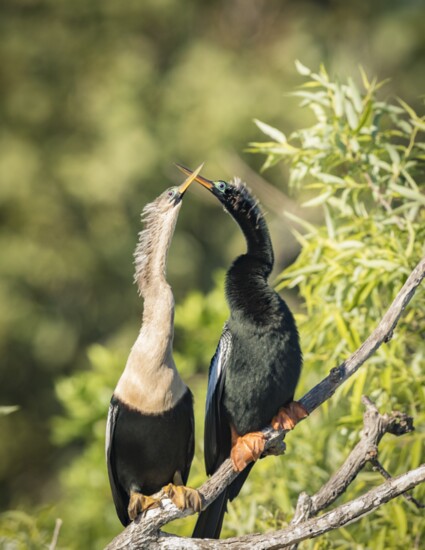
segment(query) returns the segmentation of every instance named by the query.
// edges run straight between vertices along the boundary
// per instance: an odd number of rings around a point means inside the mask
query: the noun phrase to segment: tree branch
[[[365,516],[383,504],[413,488],[419,484],[425,482],[425,464],[415,469],[390,480],[348,503],[341,505],[317,518],[310,519],[298,525],[289,526],[285,529],[269,533],[251,535],[223,540],[201,539],[184,539],[162,533],[156,541],[148,541],[140,536],[140,530],[135,530],[127,535],[125,545],[111,545],[107,548],[144,548],[157,549],[161,548],[174,549],[181,549],[182,547],[193,550],[219,549],[240,550],[247,548],[255,548],[261,550],[282,548],[289,544],[298,543],[304,540],[316,537],[329,531],[348,524]]]
[[[392,479],[392,477],[389,473],[381,464],[376,457],[369,460],[374,468],[387,480]],[[416,499],[409,493],[406,493],[402,495],[407,501],[412,503],[419,509],[425,509],[425,504],[420,502]]]
[[[380,346],[383,342],[387,342],[391,339],[395,327],[401,315],[425,276],[425,256],[413,270],[400,291],[374,331],[356,351],[345,361],[337,367],[331,370],[329,375],[302,397],[299,401],[309,414],[332,396],[338,387],[358,370],[361,366]],[[108,545],[107,550],[117,550],[123,548],[148,546],[158,542],[159,529],[164,525],[178,518],[186,517],[194,512],[188,510],[180,511],[165,497],[162,502],[162,508],[151,510],[142,518],[138,518],[132,523]],[[237,474],[233,470],[231,460],[227,459],[213,476],[203,484],[199,490],[203,499],[204,507],[208,506],[235,478]],[[281,440],[286,431],[276,431],[269,426],[264,431],[266,438],[265,450],[274,453],[277,447],[278,451],[282,451]],[[420,479],[414,483],[412,487],[423,481],[422,474],[412,474],[420,468],[384,484],[385,487],[399,479],[418,479],[414,476],[419,475]],[[320,520],[336,511],[332,511],[316,520],[309,520],[301,525]],[[270,541],[274,540],[274,536],[281,532],[265,534]],[[187,539],[187,549],[192,547],[193,539]],[[297,539],[285,541],[282,545],[293,544]],[[315,536],[335,527],[330,527],[311,536]],[[366,495],[353,502],[362,503]],[[368,510],[350,519],[360,517],[371,510]],[[295,525],[287,529],[295,530],[302,527]],[[222,545],[228,541],[221,541],[214,543]],[[387,500],[383,500],[379,505],[394,497],[390,496]],[[402,480],[399,485],[404,486]],[[182,539],[179,539],[181,548]],[[192,548],[201,548],[199,545]]]
[[[391,415],[381,415],[376,407],[366,396],[361,399],[367,408],[364,414],[364,428],[360,440],[351,452],[343,464],[329,480],[311,499],[310,517],[317,515],[317,513],[326,508],[331,504],[344,492],[367,462],[372,458],[377,456],[377,448],[380,441],[385,433],[391,433],[398,436],[413,431],[413,419],[402,413],[398,412],[392,412]]]
[[[299,495],[295,513],[290,525],[297,525],[316,515],[334,502],[349,486],[368,461],[374,461],[378,454],[378,445],[383,436],[387,433],[399,436],[413,431],[413,419],[405,414],[397,411],[390,414],[381,415],[373,402],[368,397],[363,396],[362,401],[366,408],[364,415],[364,427],[359,441],[341,466],[322,487],[316,494],[311,497],[304,492]],[[298,545],[294,545],[287,550],[295,550]]]

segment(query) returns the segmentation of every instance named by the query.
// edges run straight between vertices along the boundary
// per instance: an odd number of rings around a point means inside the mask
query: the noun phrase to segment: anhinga
[[[230,184],[223,181],[211,181],[196,175],[195,180],[204,186],[217,198],[236,221],[244,234],[247,244],[247,252],[235,260],[226,275],[225,292],[230,311],[230,316],[224,327],[216,352],[210,364],[205,419],[204,450],[207,475],[212,475],[227,457],[231,456],[235,470],[241,472],[234,481],[199,517],[193,535],[200,538],[219,538],[227,501],[236,497],[248,475],[254,461],[260,457],[264,450],[265,440],[261,430],[270,424],[276,429],[292,429],[298,420],[306,416],[305,410],[293,399],[302,364],[302,355],[295,321],[286,303],[269,285],[267,280],[273,268],[274,256],[268,228],[257,202],[243,183],[237,180]],[[178,166],[186,174],[192,174],[191,170]]]
[[[109,479],[117,514],[122,524],[127,525],[140,513],[158,504],[158,500],[150,496],[163,489],[179,508],[190,507],[199,511],[201,502],[197,491],[183,486],[187,481],[194,451],[194,423],[192,394],[179,376],[172,355],[172,347],[174,331],[174,300],[172,291],[165,277],[167,255],[182,202],[183,195],[196,176],[200,166],[181,186],[168,189],[143,209],[142,217],[146,228],[139,233],[139,242],[135,253],[136,281],[144,302],[142,326],[114,392],[110,403],[106,433],[106,454]]]

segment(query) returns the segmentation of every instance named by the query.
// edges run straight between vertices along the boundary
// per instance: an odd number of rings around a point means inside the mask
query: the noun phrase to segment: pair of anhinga
[[[145,229],[141,232],[135,255],[137,285],[144,300],[142,327],[112,398],[108,416],[106,449],[109,478],[118,517],[125,526],[140,513],[159,504],[157,498],[150,496],[162,489],[180,508],[190,507],[200,512],[202,504],[198,491],[185,487],[194,451],[194,424],[192,394],[179,376],[172,356],[174,303],[172,291],[165,278],[166,259],[184,194],[191,183],[196,181],[209,190],[233,217],[243,232],[247,243],[247,252],[237,258],[227,272],[225,290],[231,315],[225,325],[215,354],[210,365],[205,418],[204,449],[207,475],[212,475],[229,455],[239,475],[208,508],[200,513],[193,536],[203,538],[219,538],[227,501],[237,496],[253,464],[264,452],[265,438],[260,430],[271,423],[274,428],[291,429],[306,413],[293,399],[302,364],[302,357],[296,325],[287,305],[268,283],[274,260],[272,245],[264,217],[255,199],[242,182],[211,181],[199,175],[202,166],[194,171],[178,166],[189,177],[181,186],[168,189],[143,210]]]

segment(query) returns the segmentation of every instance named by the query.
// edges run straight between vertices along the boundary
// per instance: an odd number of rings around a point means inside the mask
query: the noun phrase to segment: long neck
[[[144,209],[143,216],[145,228],[139,235],[139,242],[135,254],[136,273],[135,277],[140,293],[144,300],[144,306],[142,324],[142,333],[149,335],[157,348],[157,353],[162,356],[171,351],[174,331],[174,300],[171,288],[166,280],[166,264],[169,250],[179,212],[181,206],[176,206],[163,212],[157,210],[149,205]]]
[[[167,285],[166,278],[166,264],[169,250],[180,208],[180,204],[173,208],[163,211],[157,208],[155,202],[146,206],[142,213],[142,217],[145,227],[139,234],[139,241],[135,253],[135,263],[136,267],[135,278],[139,291],[145,302],[150,300],[153,295],[153,291],[158,285],[162,286]]]
[[[245,237],[247,245],[247,252],[236,259],[228,271],[226,279],[226,295],[231,311],[231,318],[244,318],[257,323],[267,321],[271,308],[277,307],[278,297],[268,283],[268,278],[273,268],[274,258],[271,240],[265,220],[258,206],[254,203],[248,204],[246,208],[240,208],[230,212],[240,227]]]
[[[251,198],[244,206],[230,210],[229,212],[237,223],[245,236],[247,247],[247,255],[255,257],[263,264],[268,276],[273,268],[274,258],[273,250],[270,236],[264,216],[259,207]]]
[[[166,212],[158,212],[150,205],[144,210],[145,229],[140,233],[138,246],[135,254],[136,272],[135,277],[140,293],[144,299],[142,326],[138,337],[131,351],[123,374],[114,393],[132,407],[147,413],[157,413],[171,408],[182,396],[186,388],[179,376],[172,355],[172,348],[174,332],[174,300],[171,288],[166,280],[166,260],[179,211],[178,206]]]

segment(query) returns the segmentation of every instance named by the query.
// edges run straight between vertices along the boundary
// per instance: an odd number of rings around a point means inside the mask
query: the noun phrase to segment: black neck
[[[226,295],[230,308],[232,317],[247,317],[257,322],[261,319],[266,321],[271,308],[277,299],[277,295],[269,285],[267,281],[273,267],[274,258],[271,240],[266,223],[258,206],[254,204],[248,209],[241,208],[230,212],[243,232],[247,243],[247,253],[238,257],[228,271],[226,279]]]
[[[268,229],[262,213],[257,205],[254,202],[253,206],[248,204],[246,208],[231,210],[230,213],[238,224],[244,234],[247,245],[247,255],[254,257],[261,263],[263,263],[268,276],[273,268],[274,258],[272,245]]]

